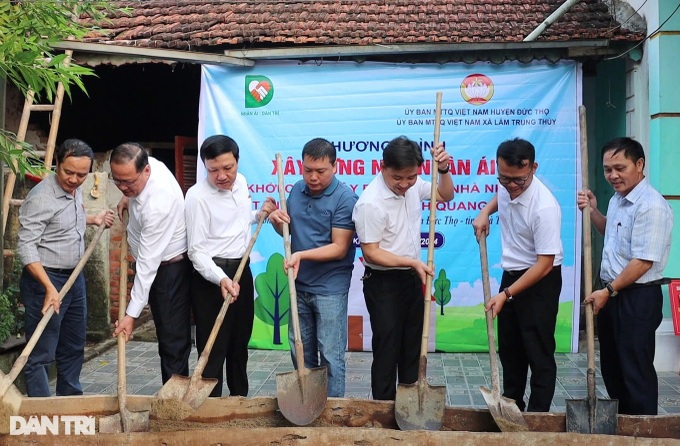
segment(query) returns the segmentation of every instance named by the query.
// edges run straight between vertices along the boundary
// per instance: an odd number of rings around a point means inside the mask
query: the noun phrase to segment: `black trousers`
[[[502,310],[498,315],[498,333],[499,355],[503,370],[503,395],[514,400],[522,412],[525,408],[532,412],[548,412],[554,395],[557,369],[554,355],[556,347],[554,336],[562,282],[561,267],[558,266],[532,287],[515,296],[513,300],[506,302]],[[500,286],[501,290],[518,280],[521,274],[504,272]],[[529,367],[531,368],[530,393],[528,408],[525,404],[524,397]]]
[[[158,342],[158,349],[161,362],[161,371],[163,384],[174,374],[189,376],[188,360],[191,349],[191,327],[190,286],[192,266],[188,257],[180,261],[172,264],[159,266],[156,276],[149,293],[149,303],[155,325]]]
[[[396,383],[409,384],[417,382],[423,322],[424,299],[422,282],[414,270],[402,270],[380,271],[366,268],[363,283],[363,291],[371,322],[373,359],[371,370],[371,384],[373,400],[394,400],[396,395]]]
[[[657,415],[658,407],[658,381],[654,366],[655,346],[655,332],[663,318],[662,310],[663,300],[661,287],[658,285],[646,287],[620,290],[617,296],[609,299],[597,316],[602,376],[610,398],[619,399],[619,413],[634,415]]]
[[[230,305],[216,339],[202,377],[218,379],[218,383],[210,394],[211,397],[221,397],[224,375],[223,369],[226,370],[226,380],[231,396],[247,396],[249,388],[247,373],[248,345],[252,333],[254,314],[254,293],[252,272],[247,265],[239,282],[240,288],[238,299]],[[192,287],[192,305],[196,329],[196,342],[199,355],[203,352],[215,322],[217,316],[224,301],[221,292],[220,287],[204,279],[199,273],[195,272],[193,276]],[[234,262],[224,266],[217,264],[232,279],[238,267],[238,262]]]

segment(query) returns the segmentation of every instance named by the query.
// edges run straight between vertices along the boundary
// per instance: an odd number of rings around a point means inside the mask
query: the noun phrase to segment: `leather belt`
[[[55,274],[66,275],[71,275],[73,272],[75,268],[55,268],[43,266],[43,269],[48,272]]]
[[[370,274],[387,275],[401,275],[399,276],[408,275],[415,275],[416,271],[412,268],[406,268],[402,269],[398,268],[382,269],[375,269],[365,265],[365,272],[370,275]]]
[[[656,280],[645,283],[634,283],[625,287],[618,291],[620,292],[626,290],[642,288],[647,287],[658,286],[670,283],[671,282],[670,278],[664,278]],[[608,283],[612,283],[610,282],[602,281],[603,285],[606,287]]]
[[[505,272],[510,275],[510,276],[515,277],[521,276],[529,270],[527,269],[523,269],[525,270],[503,271]],[[557,265],[553,267],[551,271],[553,271],[561,268],[561,265]]]
[[[186,258],[187,258],[187,254],[186,253],[182,253],[170,259],[165,261],[161,261],[160,266],[165,266],[180,262]]]
[[[242,258],[232,259],[228,259],[216,257],[213,257],[212,259],[218,267],[237,267],[241,264]],[[249,259],[246,264],[246,265],[249,264]]]

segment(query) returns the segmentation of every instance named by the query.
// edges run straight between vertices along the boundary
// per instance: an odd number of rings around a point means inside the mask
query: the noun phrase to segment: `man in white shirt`
[[[411,384],[417,380],[423,323],[424,300],[423,289],[427,274],[433,275],[433,271],[421,258],[421,231],[422,201],[431,199],[431,184],[419,178],[418,173],[424,161],[421,149],[417,143],[403,136],[391,140],[384,149],[381,164],[381,171],[362,193],[355,206],[352,216],[361,245],[365,268],[363,283],[364,295],[371,322],[373,359],[371,370],[372,397],[377,400],[394,400],[396,395],[396,383]],[[450,157],[441,143],[432,151],[439,164],[439,178],[436,201],[450,201],[454,196],[453,184],[449,169]]]
[[[231,294],[232,301],[218,334],[203,374],[204,378],[215,378],[219,381],[209,396],[216,397],[222,396],[225,361],[227,385],[231,396],[248,396],[247,362],[248,356],[248,345],[252,331],[254,316],[254,300],[253,277],[248,263],[238,284],[232,281],[251,239],[251,227],[263,213],[265,217],[276,208],[274,200],[269,196],[259,211],[252,210],[252,202],[245,177],[238,172],[239,147],[232,138],[222,135],[215,135],[206,139],[201,146],[200,154],[208,176],[189,189],[186,196],[186,218],[188,229],[188,254],[195,268],[191,289],[193,313],[196,325],[196,341],[198,353],[202,353],[227,294]]]
[[[539,164],[535,162],[535,150],[531,142],[516,138],[501,143],[497,150],[498,181],[502,185],[497,194],[482,210],[472,224],[477,239],[489,233],[489,216],[498,211],[500,219],[502,253],[501,266],[504,271],[501,281],[500,292],[491,298],[485,309],[498,317],[498,335],[499,355],[503,368],[504,396],[513,399],[521,410],[536,412],[549,412],[555,388],[557,367],[554,357],[556,345],[554,337],[562,281],[561,270],[563,251],[560,235],[561,223],[561,208],[549,189],[534,176]],[[530,384],[531,393],[527,407],[523,399],[529,367],[532,372]]]
[[[661,286],[665,282],[663,274],[670,252],[673,224],[673,213],[665,198],[651,186],[644,174],[645,156],[642,145],[633,139],[625,137],[611,140],[602,149],[604,175],[615,191],[605,215],[598,210],[596,198],[591,191],[579,192],[577,202],[579,209],[584,210],[589,204],[592,223],[598,232],[604,235],[604,244],[600,274],[604,287],[585,297],[585,303],[591,302],[598,322],[602,376],[609,396],[619,400],[619,413],[634,415],[656,415],[658,411],[658,379],[654,366],[656,331],[663,318],[663,294]]]
[[[187,255],[187,244],[183,194],[174,176],[163,163],[149,156],[144,148],[136,143],[124,143],[113,149],[110,160],[111,174],[113,181],[125,196],[117,208],[127,207],[129,212],[127,232],[131,253],[136,260],[134,283],[131,292],[131,299],[126,311],[126,315],[121,323],[116,322],[114,337],[123,331],[128,341],[134,327],[134,321],[148,302],[151,308],[159,344],[163,384],[174,374],[189,376],[188,359],[191,350],[190,305],[190,284],[192,267]]]

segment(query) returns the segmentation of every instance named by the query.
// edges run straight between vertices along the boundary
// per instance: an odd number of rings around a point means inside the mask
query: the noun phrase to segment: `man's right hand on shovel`
[[[423,284],[425,284],[427,279],[427,275],[434,276],[434,269],[429,267],[427,263],[423,262],[420,260],[415,260],[412,267],[419,276]]]
[[[53,305],[55,310],[55,313],[59,314],[60,302],[59,293],[54,286],[50,286],[46,288],[46,291],[43,306],[41,311],[43,315],[48,311],[49,307]]]
[[[126,314],[121,322],[117,321],[115,323],[115,329],[113,335],[114,338],[118,336],[121,332],[125,334],[125,341],[127,342],[133,338],[132,333],[134,326],[134,318]]]
[[[237,300],[240,289],[239,283],[235,283],[227,277],[223,277],[220,282],[220,286],[223,299],[227,299],[227,295],[231,295],[231,299],[230,304],[235,302]]]

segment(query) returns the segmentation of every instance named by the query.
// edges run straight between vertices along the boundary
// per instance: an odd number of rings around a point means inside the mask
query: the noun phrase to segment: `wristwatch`
[[[606,285],[606,289],[607,289],[609,293],[609,297],[615,297],[618,295],[618,291],[617,291],[612,287],[611,283],[607,283]]]

